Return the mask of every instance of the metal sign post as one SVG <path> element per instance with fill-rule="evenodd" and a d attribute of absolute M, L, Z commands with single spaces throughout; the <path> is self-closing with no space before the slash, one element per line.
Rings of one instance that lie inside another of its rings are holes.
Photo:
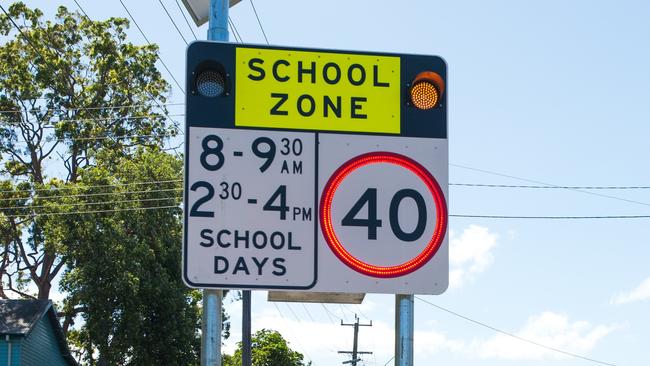
<path fill-rule="evenodd" d="M 221 340 L 222 320 L 223 290 L 203 289 L 203 314 L 201 346 L 201 366 L 221 366 Z M 228 29 L 228 20 L 229 0 L 210 0 L 209 27 L 207 35 L 208 40 L 221 41 L 227 42 L 229 38 Z"/>
<path fill-rule="evenodd" d="M 414 295 L 403 295 L 399 294 L 395 296 L 395 366 L 413 366 L 414 350 Z"/>

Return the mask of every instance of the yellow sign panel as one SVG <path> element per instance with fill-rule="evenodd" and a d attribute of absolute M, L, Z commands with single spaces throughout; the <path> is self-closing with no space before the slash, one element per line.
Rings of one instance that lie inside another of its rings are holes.
<path fill-rule="evenodd" d="M 236 51 L 235 106 L 235 126 L 250 127 L 384 133 L 400 134 L 400 58 L 393 56 L 381 56 L 288 50 L 243 48 L 239 47 Z"/>

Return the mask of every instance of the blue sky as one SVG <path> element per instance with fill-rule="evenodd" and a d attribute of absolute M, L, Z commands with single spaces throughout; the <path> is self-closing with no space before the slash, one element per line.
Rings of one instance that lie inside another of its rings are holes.
<path fill-rule="evenodd" d="M 650 46 L 650 3 L 642 1 L 401 1 L 322 1 L 256 0 L 256 6 L 270 43 L 277 45 L 441 55 L 448 63 L 450 179 L 451 183 L 530 184 L 505 175 L 557 185 L 598 186 L 650 185 L 648 162 L 650 155 Z M 650 265 L 650 219 L 590 220 L 495 220 L 472 218 L 450 219 L 452 286 L 445 294 L 424 299 L 490 325 L 552 347 L 618 365 L 648 365 L 650 333 Z M 360 349 L 375 352 L 363 358 L 366 365 L 383 365 L 392 357 L 393 295 L 369 295 L 362 306 L 267 304 L 264 291 L 254 294 L 253 328 L 275 327 L 316 365 L 336 365 L 346 359 L 335 352 L 351 348 L 352 329 L 335 324 L 342 318 L 349 322 L 356 311 L 364 322 L 372 318 L 374 326 L 362 328 Z M 499 334 L 416 300 L 416 365 L 586 365 L 594 363 L 562 355 Z M 516 215 L 650 215 L 650 190 L 589 191 L 611 198 L 573 190 L 549 189 L 474 188 L 450 187 L 450 213 L 455 214 Z M 160 54 L 178 80 L 184 79 L 185 44 L 156 0 L 124 0 L 150 40 L 160 45 Z M 265 43 L 249 0 L 245 0 L 231 9 L 231 16 L 245 43 Z M 93 19 L 126 15 L 118 0 L 100 1 L 78 0 Z M 187 39 L 193 39 L 173 0 L 163 0 Z M 50 14 L 59 3 L 77 9 L 73 1 L 26 1 Z M 239 323 L 239 303 L 227 305 L 235 325 Z M 240 335 L 236 325 L 225 349 L 231 352 Z M 131 42 L 145 42 L 134 27 L 129 33 Z M 183 102 L 183 94 L 174 87 L 172 100 Z M 194 31 L 205 39 L 206 26 Z M 182 106 L 170 107 L 171 113 L 182 113 Z"/>

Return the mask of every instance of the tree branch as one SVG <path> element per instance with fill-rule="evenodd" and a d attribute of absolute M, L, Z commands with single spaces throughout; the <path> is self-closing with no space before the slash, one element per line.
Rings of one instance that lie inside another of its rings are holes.
<path fill-rule="evenodd" d="M 33 264 L 30 264 L 28 257 L 26 253 L 24 245 L 20 237 L 19 237 L 17 228 L 13 219 L 13 217 L 10 221 L 11 225 L 12 224 L 14 240 L 16 242 L 20 256 L 25 263 L 27 264 L 32 278 L 34 282 L 38 283 L 39 278 L 37 274 L 36 269 Z"/>
<path fill-rule="evenodd" d="M 50 273 L 49 277 L 48 278 L 49 281 L 53 281 L 56 276 L 63 267 L 65 265 L 65 261 L 62 259 L 54 268 Z"/>
<path fill-rule="evenodd" d="M 14 288 L 13 285 L 10 275 L 7 282 L 8 286 L 7 290 L 15 293 L 25 298 L 36 299 L 34 296 Z"/>

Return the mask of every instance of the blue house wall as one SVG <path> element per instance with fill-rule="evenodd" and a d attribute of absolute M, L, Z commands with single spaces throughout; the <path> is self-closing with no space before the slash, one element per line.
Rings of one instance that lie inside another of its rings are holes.
<path fill-rule="evenodd" d="M 11 366 L 46 365 L 49 366 L 67 366 L 68 364 L 62 356 L 60 347 L 54 335 L 54 330 L 48 316 L 45 316 L 40 318 L 31 331 L 26 337 L 20 336 L 11 336 L 11 341 L 12 355 Z M 8 345 L 4 335 L 0 341 L 0 366 L 8 366 Z"/>
<path fill-rule="evenodd" d="M 22 336 L 11 336 L 11 346 L 12 352 L 11 365 L 14 366 L 21 365 L 21 344 Z M 0 366 L 8 366 L 8 343 L 3 335 L 1 340 L 0 338 Z"/>
<path fill-rule="evenodd" d="M 61 349 L 54 335 L 55 331 L 48 316 L 45 316 L 40 318 L 36 325 L 22 342 L 22 354 L 21 352 L 22 365 L 37 365 L 60 366 L 67 366 L 68 364 L 64 359 L 61 353 Z"/>

